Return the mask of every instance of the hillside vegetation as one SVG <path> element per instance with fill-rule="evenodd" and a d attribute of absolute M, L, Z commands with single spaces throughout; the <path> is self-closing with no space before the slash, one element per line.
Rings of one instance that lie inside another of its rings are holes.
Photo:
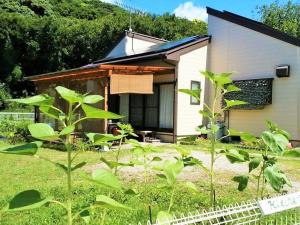
<path fill-rule="evenodd" d="M 32 75 L 82 66 L 95 60 L 104 57 L 108 50 L 117 42 L 129 25 L 129 12 L 120 7 L 102 2 L 97 0 L 11 0 L 0 0 L 0 82 L 7 82 L 12 86 L 24 76 Z M 147 14 L 145 15 L 133 14 L 133 27 L 134 31 L 171 40 L 179 39 L 188 36 L 207 33 L 207 23 L 200 21 L 189 21 L 185 19 L 178 18 L 173 15 L 167 14 L 159 16 Z"/>

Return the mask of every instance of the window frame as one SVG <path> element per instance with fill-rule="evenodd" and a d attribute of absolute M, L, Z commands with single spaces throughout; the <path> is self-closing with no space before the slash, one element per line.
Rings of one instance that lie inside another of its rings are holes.
<path fill-rule="evenodd" d="M 191 80 L 190 90 L 193 90 L 193 84 L 197 84 L 200 90 L 201 88 L 201 82 L 199 81 Z M 190 97 L 190 105 L 200 105 L 201 102 L 199 101 L 201 100 L 197 100 L 197 102 L 196 102 L 192 100 L 196 100 L 195 98 L 191 96 Z M 199 96 L 200 94 L 199 99 L 201 96 L 201 92 L 200 92 Z"/>

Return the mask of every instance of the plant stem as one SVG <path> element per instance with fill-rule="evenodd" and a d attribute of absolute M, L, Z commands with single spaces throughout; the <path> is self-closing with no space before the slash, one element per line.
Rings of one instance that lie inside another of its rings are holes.
<path fill-rule="evenodd" d="M 65 143 L 67 151 L 67 188 L 68 192 L 67 203 L 67 211 L 68 221 L 68 225 L 72 225 L 72 180 L 71 175 L 72 165 L 71 146 L 71 136 L 69 133 L 66 137 Z M 70 102 L 69 107 L 68 114 L 67 125 L 70 125 L 72 121 L 72 105 Z"/>
<path fill-rule="evenodd" d="M 260 186 L 260 182 L 263 169 L 264 168 L 261 168 L 258 178 L 257 185 L 256 197 L 257 201 L 259 197 Z"/>
<path fill-rule="evenodd" d="M 215 147 L 216 135 L 214 129 L 216 121 L 215 116 L 215 108 L 217 97 L 217 89 L 215 86 L 214 96 L 214 100 L 212 108 L 212 113 L 210 121 L 211 125 L 211 155 L 210 174 L 210 201 L 211 207 L 214 207 L 215 205 L 215 199 L 214 194 L 215 196 L 214 189 L 214 172 L 215 154 Z"/>
<path fill-rule="evenodd" d="M 116 157 L 116 162 L 119 163 L 119 158 L 122 144 L 123 140 L 123 138 L 121 138 L 119 144 Z M 114 174 L 117 175 L 118 169 L 118 164 L 115 168 Z"/>
<path fill-rule="evenodd" d="M 175 191 L 175 187 L 174 185 L 170 199 L 170 201 L 168 209 L 168 213 L 170 213 L 171 208 L 173 204 L 173 200 Z"/>
<path fill-rule="evenodd" d="M 101 217 L 101 221 L 100 225 L 104 225 L 106 216 L 107 214 L 107 209 L 104 209 L 102 219 Z"/>
<path fill-rule="evenodd" d="M 213 133 L 211 133 L 211 157 L 210 174 L 210 199 L 211 207 L 213 207 L 215 206 L 214 197 L 214 170 L 215 154 L 215 134 Z"/>

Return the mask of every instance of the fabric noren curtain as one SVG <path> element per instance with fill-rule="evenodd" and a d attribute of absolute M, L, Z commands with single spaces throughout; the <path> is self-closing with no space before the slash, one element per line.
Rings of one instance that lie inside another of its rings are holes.
<path fill-rule="evenodd" d="M 122 94 L 126 93 L 143 94 L 153 94 L 153 74 L 140 74 L 136 75 L 118 74 L 114 74 L 110 76 L 110 94 Z"/>

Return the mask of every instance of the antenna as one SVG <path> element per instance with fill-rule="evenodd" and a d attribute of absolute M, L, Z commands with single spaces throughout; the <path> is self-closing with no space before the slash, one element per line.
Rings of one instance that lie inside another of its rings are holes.
<path fill-rule="evenodd" d="M 132 0 L 129 0 L 130 4 L 125 4 L 125 3 L 118 0 L 117 0 L 112 3 L 122 8 L 127 10 L 128 12 L 129 10 L 129 31 L 132 32 L 132 16 L 133 14 L 137 14 L 143 16 L 148 15 L 148 13 L 142 10 L 136 8 L 132 6 Z"/>

